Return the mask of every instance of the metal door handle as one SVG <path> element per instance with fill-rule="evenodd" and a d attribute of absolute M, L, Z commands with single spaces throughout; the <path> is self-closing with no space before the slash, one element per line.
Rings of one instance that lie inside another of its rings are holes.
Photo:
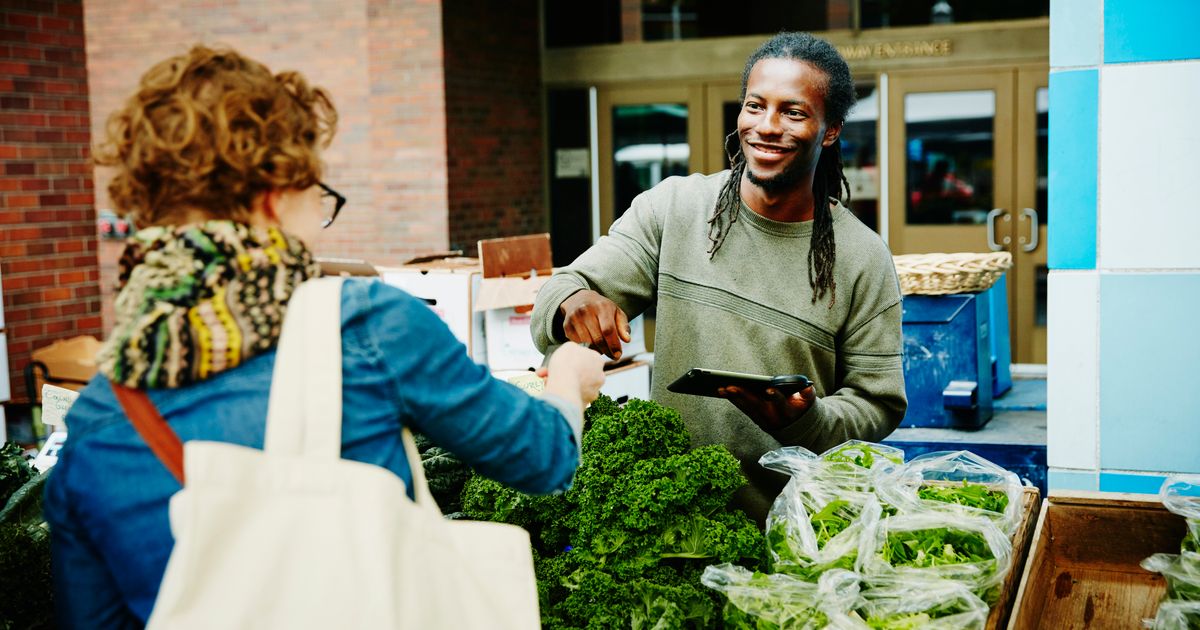
<path fill-rule="evenodd" d="M 1029 208 L 1022 209 L 1022 215 L 1030 219 L 1031 223 L 1031 229 L 1029 242 L 1023 245 L 1023 251 L 1028 252 L 1033 252 L 1038 247 L 1039 241 L 1039 217 L 1036 210 Z"/>
<path fill-rule="evenodd" d="M 987 244 L 992 251 L 1003 251 L 1004 247 L 998 243 L 995 238 L 995 219 L 999 216 L 1005 213 L 1005 209 L 995 208 L 988 213 L 986 221 L 987 233 Z"/>

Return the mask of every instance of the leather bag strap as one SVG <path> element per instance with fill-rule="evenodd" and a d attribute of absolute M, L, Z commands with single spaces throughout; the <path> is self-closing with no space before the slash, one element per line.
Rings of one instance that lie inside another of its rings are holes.
<path fill-rule="evenodd" d="M 183 466 L 183 443 L 163 418 L 144 391 L 130 388 L 111 382 L 112 389 L 121 406 L 139 434 L 167 470 L 183 485 L 185 480 Z"/>

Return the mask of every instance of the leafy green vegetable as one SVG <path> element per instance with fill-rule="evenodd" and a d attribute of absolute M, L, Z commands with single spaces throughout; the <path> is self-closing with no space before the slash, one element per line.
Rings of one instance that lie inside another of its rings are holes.
<path fill-rule="evenodd" d="M 0 594 L 0 628 L 53 628 L 52 612 L 53 608 L 49 529 L 42 515 L 42 495 L 48 472 L 33 476 L 30 471 L 30 478 L 10 496 L 0 515 Z"/>
<path fill-rule="evenodd" d="M 930 567 L 957 564 L 985 562 L 995 558 L 987 542 L 982 535 L 974 532 L 944 527 L 907 531 L 889 532 L 880 553 L 882 559 L 892 566 Z"/>
<path fill-rule="evenodd" d="M 689 451 L 690 440 L 677 411 L 650 402 L 633 399 L 622 408 L 603 396 L 589 407 L 581 461 L 573 487 L 563 495 L 532 497 L 478 476 L 467 482 L 462 495 L 464 512 L 472 519 L 516 524 L 531 532 L 544 628 L 711 628 L 718 615 L 719 595 L 700 586 L 699 573 L 712 562 L 761 563 L 764 552 L 763 535 L 745 514 L 727 507 L 733 493 L 745 483 L 738 461 L 722 446 L 705 446 Z"/>
<path fill-rule="evenodd" d="M 849 463 L 861 468 L 868 469 L 873 468 L 878 458 L 897 464 L 903 464 L 903 458 L 877 448 L 865 442 L 852 440 L 822 455 L 822 459 L 827 462 L 844 463 Z"/>
<path fill-rule="evenodd" d="M 4 505 L 13 493 L 35 476 L 35 472 L 28 460 L 24 455 L 24 449 L 14 442 L 5 442 L 0 448 L 0 506 Z"/>
<path fill-rule="evenodd" d="M 973 484 L 963 480 L 961 485 L 945 485 L 935 484 L 925 485 L 918 489 L 919 498 L 929 500 L 957 504 L 1003 514 L 1008 506 L 1009 500 L 1007 493 L 1002 490 L 995 490 L 981 484 Z"/>
<path fill-rule="evenodd" d="M 1188 519 L 1187 524 L 1188 531 L 1181 543 L 1181 551 L 1185 552 L 1200 553 L 1200 520 Z"/>

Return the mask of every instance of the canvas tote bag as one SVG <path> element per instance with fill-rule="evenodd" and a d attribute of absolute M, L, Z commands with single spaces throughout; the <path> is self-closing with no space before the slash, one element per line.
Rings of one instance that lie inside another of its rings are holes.
<path fill-rule="evenodd" d="M 382 467 L 341 459 L 341 396 L 340 279 L 327 278 L 303 283 L 292 296 L 277 351 L 263 450 L 219 442 L 189 441 L 182 447 L 185 485 L 170 501 L 170 524 L 176 541 L 148 627 L 152 629 L 317 628 L 536 629 L 540 625 L 529 535 L 519 527 L 501 524 L 445 520 L 431 497 L 411 434 L 405 428 L 401 434 L 411 470 L 416 501 L 408 499 L 402 480 Z"/>

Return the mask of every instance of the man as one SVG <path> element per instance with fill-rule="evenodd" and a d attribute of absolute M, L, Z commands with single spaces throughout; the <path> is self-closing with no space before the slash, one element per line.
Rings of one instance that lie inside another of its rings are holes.
<path fill-rule="evenodd" d="M 738 119 L 739 152 L 729 172 L 669 178 L 638 197 L 604 237 L 540 289 L 533 315 L 533 337 L 540 350 L 571 339 L 619 359 L 622 342 L 630 341 L 627 321 L 657 304 L 653 399 L 680 411 L 696 445 L 723 443 L 739 458 L 750 482 L 737 499 L 751 515 L 763 520 L 785 479 L 756 465 L 760 455 L 783 445 L 801 445 L 818 452 L 851 438 L 880 440 L 897 427 L 906 409 L 901 360 L 901 305 L 895 270 L 886 245 L 839 203 L 844 182 L 838 137 L 855 95 L 847 64 L 830 44 L 807 34 L 781 33 L 762 45 L 747 61 L 742 82 L 742 109 Z M 726 400 L 670 393 L 666 386 L 692 367 L 771 375 L 803 373 L 816 385 L 791 395 L 769 390 L 766 397 L 731 386 L 721 391 Z"/>

